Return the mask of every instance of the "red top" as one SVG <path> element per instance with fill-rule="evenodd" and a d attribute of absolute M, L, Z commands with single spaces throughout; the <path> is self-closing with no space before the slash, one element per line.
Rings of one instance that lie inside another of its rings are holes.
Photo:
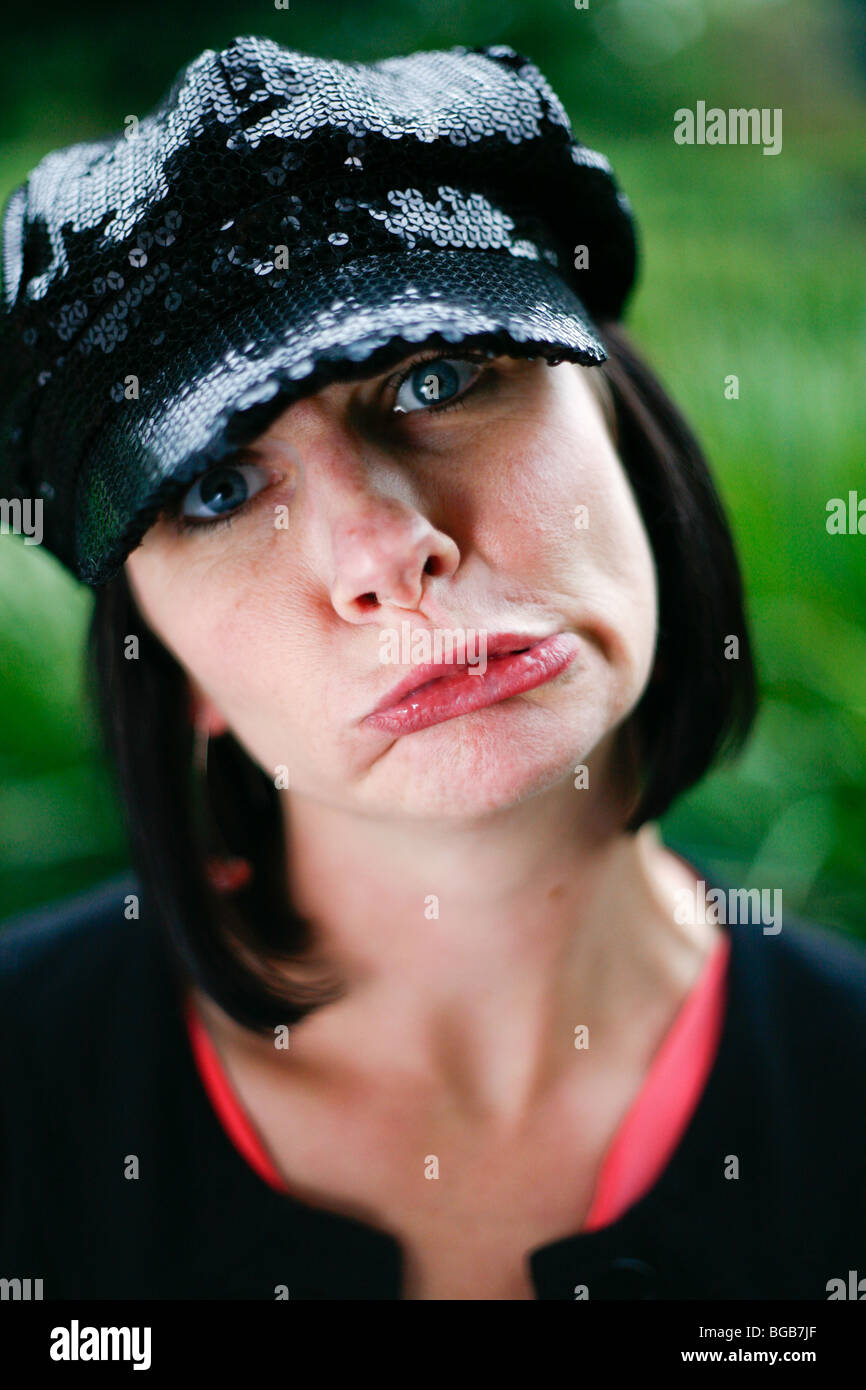
<path fill-rule="evenodd" d="M 730 943 L 727 934 L 713 951 L 700 976 L 682 1006 L 652 1062 L 641 1089 L 623 1119 L 603 1161 L 590 1210 L 582 1229 L 587 1232 L 614 1222 L 655 1184 L 671 1157 L 696 1108 L 716 1056 L 725 1011 L 727 971 Z M 284 1194 L 290 1193 L 226 1076 L 215 1047 L 189 994 L 185 1005 L 185 1018 L 195 1061 L 205 1089 L 227 1135 L 252 1169 L 274 1189 Z"/>

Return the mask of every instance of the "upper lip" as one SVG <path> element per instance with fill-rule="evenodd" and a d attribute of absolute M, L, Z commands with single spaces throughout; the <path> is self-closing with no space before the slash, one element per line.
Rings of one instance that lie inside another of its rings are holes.
<path fill-rule="evenodd" d="M 414 665 L 407 675 L 388 691 L 369 714 L 377 714 L 397 704 L 405 697 L 427 683 L 451 674 L 457 670 L 467 666 L 467 662 L 454 661 Z M 533 646 L 552 634 L 509 633 L 488 634 L 486 641 L 486 656 L 491 657 Z M 484 628 L 474 630 L 483 632 Z"/>

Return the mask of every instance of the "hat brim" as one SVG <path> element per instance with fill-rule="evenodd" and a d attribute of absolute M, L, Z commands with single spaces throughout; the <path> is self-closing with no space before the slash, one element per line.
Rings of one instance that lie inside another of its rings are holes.
<path fill-rule="evenodd" d="M 168 351 L 159 371 L 143 384 L 140 398 L 125 404 L 89 447 L 76 489 L 76 571 L 83 581 L 96 587 L 112 579 L 176 490 L 187 486 L 216 461 L 255 438 L 291 402 L 334 382 L 378 374 L 427 343 L 487 345 L 508 356 L 548 356 L 595 366 L 607 357 L 598 331 L 575 292 L 556 269 L 545 261 L 495 252 L 437 249 L 362 257 L 328 272 L 301 273 L 269 291 L 256 285 L 246 302 L 238 302 L 175 352 Z"/>

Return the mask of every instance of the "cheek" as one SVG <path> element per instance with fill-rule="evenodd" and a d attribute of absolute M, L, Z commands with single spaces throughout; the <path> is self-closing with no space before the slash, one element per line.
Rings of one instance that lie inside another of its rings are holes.
<path fill-rule="evenodd" d="M 253 715 L 273 706 L 295 705 L 304 698 L 303 665 L 304 638 L 285 598 L 286 586 L 275 584 L 273 574 L 267 584 L 260 568 L 228 560 L 225 547 L 203 539 L 198 555 L 189 544 L 177 564 L 166 554 L 152 570 L 139 567 L 140 586 L 132 585 L 139 607 L 159 638 L 234 727 L 239 721 L 250 727 Z"/>
<path fill-rule="evenodd" d="M 655 607 L 655 568 L 648 536 L 623 467 L 606 433 L 579 420 L 565 422 L 561 428 L 509 439 L 498 453 L 499 464 L 486 506 L 477 512 L 478 528 L 490 545 L 499 537 L 503 554 L 532 562 L 539 570 L 565 570 L 590 583 L 606 582 L 645 613 Z"/>
<path fill-rule="evenodd" d="M 579 551 L 575 563 L 581 601 L 593 612 L 607 636 L 614 663 L 621 668 L 621 704 L 632 705 L 645 686 L 652 669 L 658 632 L 658 595 L 656 570 L 650 542 L 636 501 L 617 457 L 611 454 L 608 467 L 587 476 L 585 489 L 588 520 L 586 530 L 575 529 Z"/>
<path fill-rule="evenodd" d="M 632 697 L 651 672 L 657 633 L 657 576 L 650 543 L 630 484 L 603 424 L 594 412 L 567 413 L 560 426 L 509 438 L 499 456 L 498 486 L 478 514 L 485 552 L 504 568 L 544 593 L 560 595 L 570 615 L 601 635 L 615 665 L 621 668 L 624 699 Z"/>

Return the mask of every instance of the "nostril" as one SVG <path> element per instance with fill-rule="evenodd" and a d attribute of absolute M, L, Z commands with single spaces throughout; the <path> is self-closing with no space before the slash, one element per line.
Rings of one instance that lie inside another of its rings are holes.
<path fill-rule="evenodd" d="M 441 572 L 440 562 L 436 557 L 431 555 L 425 564 L 423 573 L 435 576 Z"/>

